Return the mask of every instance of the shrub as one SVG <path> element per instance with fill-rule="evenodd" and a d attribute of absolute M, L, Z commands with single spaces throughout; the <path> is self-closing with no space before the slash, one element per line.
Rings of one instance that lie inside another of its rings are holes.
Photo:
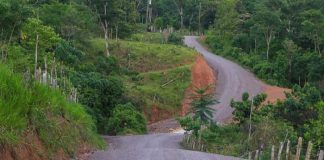
<path fill-rule="evenodd" d="M 143 114 L 136 110 L 135 108 L 132 104 L 128 103 L 123 105 L 118 105 L 114 108 L 112 117 L 108 119 L 106 131 L 111 134 L 117 135 L 136 134 L 142 134 L 146 133 L 147 129 L 146 128 L 146 121 Z"/>

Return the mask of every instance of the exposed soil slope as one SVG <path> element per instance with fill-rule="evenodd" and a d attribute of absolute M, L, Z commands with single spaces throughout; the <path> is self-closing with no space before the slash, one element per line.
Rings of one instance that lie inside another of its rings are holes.
<path fill-rule="evenodd" d="M 194 89 L 199 88 L 203 88 L 208 86 L 210 87 L 208 92 L 212 93 L 213 92 L 214 92 L 217 80 L 216 81 L 217 76 L 213 69 L 208 65 L 206 61 L 202 56 L 198 56 L 196 59 L 195 63 L 192 67 L 191 72 L 191 83 L 190 87 L 186 90 L 185 97 L 182 104 L 182 108 L 181 115 L 183 116 L 189 112 L 190 108 L 191 96 L 194 92 Z"/>
<path fill-rule="evenodd" d="M 190 108 L 191 96 L 192 95 L 195 88 L 200 88 L 208 86 L 210 86 L 209 92 L 214 92 L 216 83 L 216 77 L 214 72 L 212 68 L 210 67 L 202 56 L 198 56 L 195 61 L 194 65 L 191 68 L 191 82 L 190 86 L 186 90 L 184 98 L 182 102 L 182 108 L 179 114 L 179 115 L 183 116 L 190 112 Z M 171 113 L 170 115 L 166 114 L 165 111 L 154 110 L 155 115 L 152 117 L 162 117 L 159 115 L 164 115 L 165 120 L 159 121 L 148 125 L 148 129 L 150 133 L 170 133 L 168 132 L 181 128 L 175 119 L 168 119 L 170 118 L 174 118 Z"/>

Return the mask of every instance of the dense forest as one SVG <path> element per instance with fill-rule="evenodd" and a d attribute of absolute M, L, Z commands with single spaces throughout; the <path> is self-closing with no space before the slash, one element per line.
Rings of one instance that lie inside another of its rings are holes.
<path fill-rule="evenodd" d="M 323 12 L 323 1 L 318 0 L 302 1 L 287 1 L 283 0 L 269 1 L 264 0 L 260 1 L 242 0 L 244 1 L 231 0 L 229 1 L 222 1 L 217 7 L 215 24 L 207 33 L 207 38 L 206 42 L 219 53 L 236 60 L 248 67 L 261 78 L 273 84 L 290 87 L 295 84 L 303 86 L 307 83 L 312 83 L 318 86 L 323 85 L 324 65 L 322 53 L 324 49 L 323 34 L 324 17 Z"/>
<path fill-rule="evenodd" d="M 292 92 L 287 94 L 287 99 L 274 104 L 264 104 L 264 94 L 250 97 L 246 94 L 242 96 L 242 101 L 233 101 L 231 107 L 235 108 L 234 118 L 238 123 L 225 126 L 210 125 L 201 135 L 208 152 L 240 156 L 248 150 L 256 149 L 261 145 L 268 147 L 272 143 L 277 143 L 288 135 L 292 140 L 300 136 L 313 141 L 316 147 L 323 149 L 324 129 L 323 124 L 324 56 L 324 0 L 162 0 L 0 0 L 0 148 L 9 148 L 21 143 L 25 135 L 36 134 L 46 147 L 46 155 L 51 156 L 61 149 L 72 158 L 77 153 L 79 142 L 89 143 L 93 148 L 101 148 L 105 146 L 98 134 L 124 135 L 129 134 L 145 134 L 148 121 L 152 121 L 154 106 L 176 117 L 185 91 L 190 84 L 190 68 L 197 54 L 192 50 L 182 46 L 183 35 L 200 35 L 203 43 L 216 53 L 239 63 L 256 74 L 261 79 L 271 84 L 291 88 Z M 242 140 L 248 133 L 247 129 L 250 105 L 258 111 L 252 114 L 253 133 L 251 141 Z M 198 128 L 189 120 L 184 124 L 188 130 Z M 254 98 L 258 103 L 249 100 Z M 163 86 L 171 81 L 171 85 Z M 167 117 L 157 117 L 161 120 Z M 27 144 L 30 139 L 23 142 Z M 59 136 L 65 134 L 70 136 Z"/>

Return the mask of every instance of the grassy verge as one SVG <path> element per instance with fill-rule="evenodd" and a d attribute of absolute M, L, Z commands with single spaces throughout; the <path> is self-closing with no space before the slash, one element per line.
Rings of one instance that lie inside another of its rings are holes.
<path fill-rule="evenodd" d="M 85 143 L 94 148 L 103 148 L 104 146 L 103 140 L 97 135 L 95 125 L 93 120 L 79 104 L 68 102 L 60 92 L 39 84 L 29 83 L 22 80 L 22 78 L 16 75 L 5 66 L 0 63 L 0 143 L 0 147 L 9 146 L 13 147 L 17 145 L 26 143 L 25 135 L 29 133 L 38 136 L 44 146 L 48 156 L 62 149 L 67 154 L 71 156 L 75 155 L 80 144 Z"/>

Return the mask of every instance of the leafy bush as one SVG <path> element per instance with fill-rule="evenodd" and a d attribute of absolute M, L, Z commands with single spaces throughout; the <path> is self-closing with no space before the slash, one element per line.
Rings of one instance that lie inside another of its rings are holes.
<path fill-rule="evenodd" d="M 114 107 L 118 104 L 122 102 L 124 91 L 124 87 L 122 81 L 117 77 L 112 76 L 107 78 L 103 77 L 101 74 L 93 72 L 87 73 L 78 72 L 72 74 L 71 78 L 72 84 L 79 84 L 75 87 L 77 87 L 80 95 L 79 98 L 80 103 L 86 106 L 90 112 L 97 121 L 97 125 L 99 132 L 104 133 L 104 129 L 106 125 L 106 120 L 112 115 L 112 111 Z"/>
<path fill-rule="evenodd" d="M 146 128 L 146 121 L 143 114 L 136 110 L 134 106 L 132 104 L 128 103 L 128 104 L 121 105 L 117 105 L 113 110 L 112 118 L 111 116 L 108 120 L 107 123 L 106 131 L 111 134 L 119 135 L 134 134 L 142 134 L 146 133 L 147 129 Z"/>
<path fill-rule="evenodd" d="M 174 44 L 180 45 L 183 44 L 183 36 L 182 36 L 178 34 L 173 32 L 174 33 L 170 33 L 168 40 L 169 43 Z"/>

